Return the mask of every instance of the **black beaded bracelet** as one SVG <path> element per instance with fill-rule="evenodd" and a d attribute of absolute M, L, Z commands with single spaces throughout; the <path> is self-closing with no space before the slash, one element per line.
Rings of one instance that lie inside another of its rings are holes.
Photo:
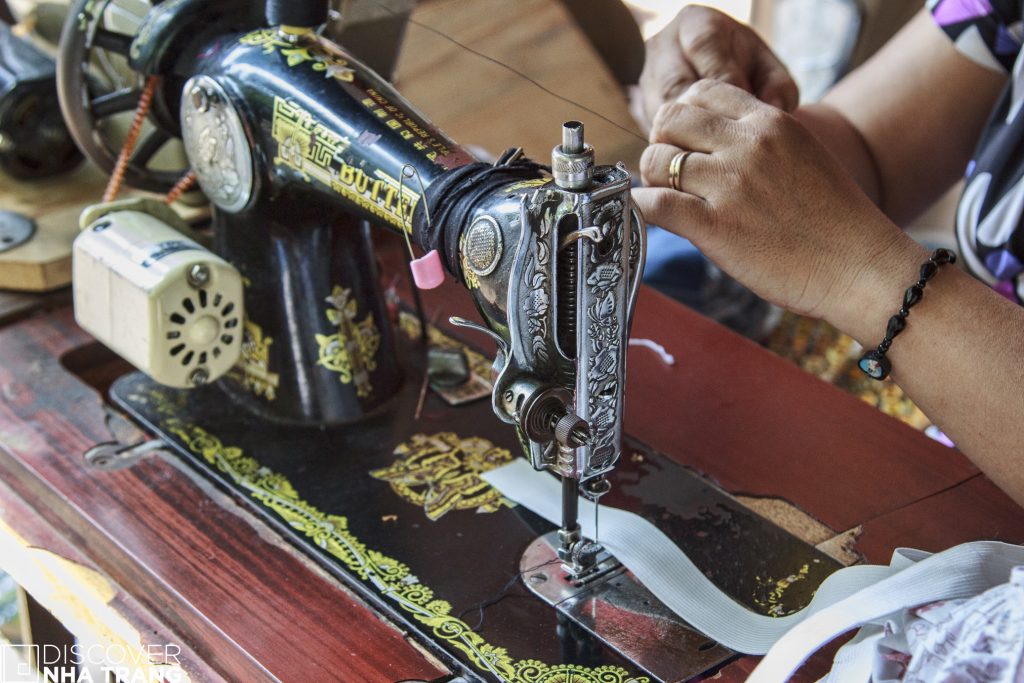
<path fill-rule="evenodd" d="M 921 300 L 925 286 L 935 275 L 942 265 L 955 263 L 956 255 L 949 250 L 940 248 L 935 250 L 929 259 L 920 267 L 920 279 L 906 290 L 903 299 L 903 304 L 899 311 L 889 319 L 885 336 L 876 349 L 866 351 L 859 361 L 859 368 L 872 379 L 883 380 L 891 373 L 891 362 L 886 355 L 895 337 L 905 328 L 910 309 Z"/>

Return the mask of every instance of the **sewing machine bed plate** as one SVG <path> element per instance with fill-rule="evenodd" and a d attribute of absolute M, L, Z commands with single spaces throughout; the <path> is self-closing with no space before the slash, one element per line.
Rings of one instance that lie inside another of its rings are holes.
<path fill-rule="evenodd" d="M 244 501 L 307 554 L 408 630 L 456 671 L 483 680 L 550 683 L 565 680 L 617 683 L 656 678 L 601 644 L 530 593 L 515 577 L 524 549 L 552 526 L 526 510 L 508 505 L 475 475 L 519 456 L 512 429 L 496 420 L 486 400 L 452 408 L 430 392 L 419 421 L 413 420 L 423 368 L 414 345 L 401 355 L 408 360 L 403 391 L 383 408 L 357 426 L 321 430 L 273 424 L 234 408 L 218 385 L 187 392 L 159 386 L 139 372 L 119 378 L 110 390 L 115 401 L 150 430 L 164 438 L 184 461 Z M 807 604 L 819 582 L 838 567 L 833 560 L 745 508 L 715 486 L 679 464 L 629 438 L 621 464 L 612 475 L 613 489 L 601 502 L 642 514 L 675 540 L 718 586 L 759 613 L 786 614 Z M 687 680 L 716 668 L 734 655 L 695 632 L 687 668 L 668 680 Z"/>

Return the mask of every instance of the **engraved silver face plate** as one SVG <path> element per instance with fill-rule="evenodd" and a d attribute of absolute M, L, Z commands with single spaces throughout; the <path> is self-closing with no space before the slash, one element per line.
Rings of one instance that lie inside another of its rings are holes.
<path fill-rule="evenodd" d="M 0 211 L 0 253 L 4 252 L 19 246 L 29 240 L 35 232 L 36 226 L 35 222 L 26 216 L 18 213 L 7 211 Z"/>
<path fill-rule="evenodd" d="M 528 441 L 531 463 L 538 469 L 547 468 L 561 475 L 584 481 L 602 475 L 614 467 L 621 454 L 624 406 L 624 379 L 628 334 L 644 259 L 643 224 L 630 199 L 629 173 L 619 167 L 596 167 L 593 185 L 584 193 L 548 186 L 522 198 L 520 239 L 515 248 L 508 280 L 508 352 L 499 367 L 492 402 L 496 415 L 505 422 L 518 424 L 520 385 L 562 387 L 572 392 L 571 405 L 566 406 L 587 423 L 591 436 L 585 444 L 569 450 L 564 458 L 554 442 Z M 575 314 L 576 352 L 567 354 L 558 345 L 560 287 L 571 287 L 568 297 L 577 303 Z M 579 226 L 585 226 L 587 237 L 563 246 L 557 225 L 562 217 L 576 214 Z M 577 249 L 575 281 L 559 274 L 560 249 Z"/>
<path fill-rule="evenodd" d="M 489 216 L 481 216 L 475 220 L 466 233 L 465 245 L 467 262 L 471 270 L 478 276 L 485 276 L 491 274 L 496 268 L 503 252 L 503 242 L 501 230 L 496 220 Z"/>
<path fill-rule="evenodd" d="M 181 108 L 181 120 L 185 150 L 204 193 L 220 209 L 233 213 L 240 211 L 248 204 L 254 189 L 254 170 L 250 146 L 240 118 L 226 93 L 215 80 L 206 76 L 198 76 L 189 80 L 184 87 Z"/>

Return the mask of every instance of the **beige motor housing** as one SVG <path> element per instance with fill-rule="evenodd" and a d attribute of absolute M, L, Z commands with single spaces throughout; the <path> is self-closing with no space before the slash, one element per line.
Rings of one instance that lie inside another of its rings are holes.
<path fill-rule="evenodd" d="M 243 289 L 240 273 L 228 263 L 152 214 L 134 210 L 115 210 L 92 219 L 76 239 L 73 248 L 73 297 L 76 322 L 90 334 L 161 384 L 179 388 L 191 388 L 215 380 L 229 371 L 238 361 L 242 345 Z"/>

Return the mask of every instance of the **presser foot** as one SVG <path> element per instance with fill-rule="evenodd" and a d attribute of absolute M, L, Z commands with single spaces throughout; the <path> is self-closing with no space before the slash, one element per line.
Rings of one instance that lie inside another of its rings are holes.
<path fill-rule="evenodd" d="M 557 532 L 559 544 L 556 554 L 561 561 L 561 568 L 567 574 L 567 579 L 576 585 L 583 585 L 607 573 L 616 569 L 620 566 L 617 560 L 605 551 L 601 545 L 581 537 L 579 525 L 572 529 L 562 529 Z"/>
<path fill-rule="evenodd" d="M 600 641 L 611 650 L 628 659 L 663 683 L 687 680 L 706 671 L 731 656 L 732 652 L 691 628 L 635 579 L 632 574 L 601 547 L 584 573 L 574 573 L 572 563 L 562 559 L 563 540 L 557 530 L 538 538 L 527 547 L 520 560 L 520 570 L 524 583 L 529 590 Z"/>

